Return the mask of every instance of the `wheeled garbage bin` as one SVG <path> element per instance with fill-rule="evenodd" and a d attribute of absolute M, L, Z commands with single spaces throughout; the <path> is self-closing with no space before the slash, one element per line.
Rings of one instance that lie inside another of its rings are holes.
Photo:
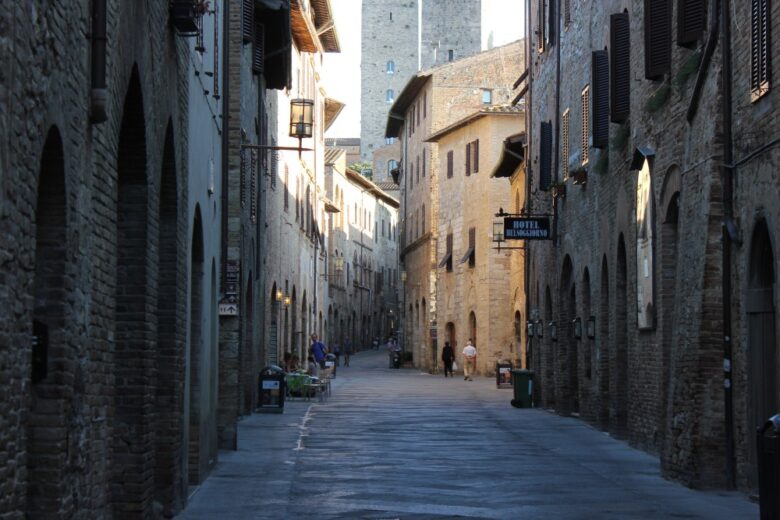
<path fill-rule="evenodd" d="M 780 484 L 780 413 L 770 418 L 757 432 L 757 453 L 758 463 L 760 516 L 761 520 L 780 518 L 780 495 L 778 491 Z"/>
<path fill-rule="evenodd" d="M 285 397 L 285 374 L 283 368 L 273 365 L 263 368 L 258 375 L 258 412 L 283 413 Z"/>
<path fill-rule="evenodd" d="M 530 370 L 520 369 L 511 370 L 514 393 L 514 398 L 511 402 L 512 406 L 519 408 L 528 408 L 532 407 L 533 386 L 533 380 L 534 372 Z"/>

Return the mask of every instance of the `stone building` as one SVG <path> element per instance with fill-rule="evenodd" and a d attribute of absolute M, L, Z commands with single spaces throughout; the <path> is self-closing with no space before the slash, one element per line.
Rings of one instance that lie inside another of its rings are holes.
<path fill-rule="evenodd" d="M 220 181 L 222 104 L 215 89 L 222 88 L 223 4 L 202 16 L 200 37 L 183 37 L 196 32 L 197 18 L 176 16 L 167 3 L 95 2 L 18 2 L 1 13 L 0 68 L 4 71 L 0 89 L 0 209 L 0 292 L 3 390 L 0 447 L 2 455 L 0 513 L 2 517 L 117 518 L 153 517 L 178 511 L 186 501 L 188 485 L 202 479 L 216 458 L 216 308 L 209 303 L 215 295 L 219 256 Z"/>
<path fill-rule="evenodd" d="M 514 303 L 524 312 L 525 295 L 521 289 L 511 294 L 512 257 L 515 250 L 498 250 L 493 242 L 492 229 L 496 214 L 503 208 L 510 208 L 512 194 L 508 179 L 489 177 L 503 150 L 504 139 L 524 126 L 521 108 L 507 104 L 485 106 L 428 137 L 425 142 L 436 144 L 438 153 L 438 182 L 432 188 L 439 202 L 436 259 L 438 272 L 436 285 L 437 323 L 443 324 L 441 345 L 448 341 L 455 351 L 457 361 L 462 364 L 461 351 L 470 338 L 478 350 L 477 373 L 493 374 L 496 362 L 520 359 L 521 353 L 514 337 Z M 414 301 L 413 327 L 422 327 L 420 306 L 426 306 L 424 297 L 422 302 Z M 435 359 L 437 366 L 440 357 L 437 353 Z"/>
<path fill-rule="evenodd" d="M 326 235 L 327 247 L 327 268 L 323 275 L 327 280 L 328 309 L 326 330 L 324 336 L 326 343 L 344 345 L 347 341 L 355 349 L 368 348 L 374 338 L 387 338 L 397 330 L 399 313 L 397 296 L 398 262 L 398 202 L 360 174 L 346 167 L 344 150 L 330 148 L 326 153 L 325 193 L 333 209 L 328 223 Z"/>
<path fill-rule="evenodd" d="M 445 239 L 439 235 L 439 216 L 441 212 L 438 190 L 440 160 L 436 143 L 426 143 L 427 138 L 451 124 L 472 114 L 485 105 L 508 103 L 512 98 L 512 84 L 520 74 L 523 64 L 524 44 L 518 41 L 469 57 L 419 72 L 406 85 L 391 108 L 387 121 L 385 136 L 400 139 L 401 230 L 400 258 L 404 288 L 401 303 L 405 316 L 402 344 L 407 351 L 413 352 L 415 365 L 432 370 L 438 361 L 439 337 L 437 316 L 436 271 L 438 241 Z M 420 319 L 416 319 L 416 302 L 420 305 Z"/>
<path fill-rule="evenodd" d="M 323 52 L 339 52 L 339 42 L 327 0 L 292 0 L 291 5 L 292 47 L 288 56 L 293 74 L 290 87 L 275 94 L 274 114 L 269 114 L 270 130 L 270 145 L 287 148 L 268 155 L 269 165 L 266 178 L 260 181 L 259 216 L 260 256 L 257 268 L 260 273 L 259 290 L 253 297 L 254 303 L 263 307 L 259 346 L 259 364 L 249 370 L 269 364 L 280 364 L 286 352 L 305 361 L 312 332 L 323 336 L 325 328 L 325 282 L 323 276 L 327 260 L 324 235 L 327 221 L 324 195 L 325 155 L 325 131 L 338 114 L 342 105 L 328 97 L 320 81 Z M 307 99 L 313 102 L 313 119 L 312 138 L 302 140 L 303 151 L 297 153 L 298 141 L 290 136 L 290 107 L 292 99 Z"/>
<path fill-rule="evenodd" d="M 531 244 L 529 259 L 529 310 L 545 328 L 531 340 L 540 404 L 564 414 L 573 413 L 644 450 L 659 455 L 664 475 L 692 486 L 756 488 L 755 429 L 780 406 L 777 383 L 777 296 L 772 282 L 777 265 L 772 246 L 778 240 L 776 120 L 769 116 L 777 95 L 770 87 L 770 61 L 777 56 L 778 45 L 766 36 L 779 9 L 766 10 L 767 2 L 720 2 L 726 8 L 704 9 L 704 2 L 613 2 L 563 2 L 561 13 L 531 5 L 531 24 L 537 36 L 531 48 L 530 128 L 531 212 L 554 214 L 555 240 Z"/>
<path fill-rule="evenodd" d="M 481 0 L 450 0 L 446 2 L 417 0 L 362 0 L 361 82 L 361 160 L 372 162 L 374 151 L 387 144 L 393 144 L 394 137 L 386 137 L 383 132 L 389 109 L 408 81 L 419 71 L 478 53 L 481 47 Z M 375 180 L 386 180 L 380 176 Z"/>
<path fill-rule="evenodd" d="M 336 148 L 343 149 L 346 154 L 346 162 L 347 166 L 361 161 L 360 154 L 360 138 L 325 138 L 325 146 L 329 148 Z"/>

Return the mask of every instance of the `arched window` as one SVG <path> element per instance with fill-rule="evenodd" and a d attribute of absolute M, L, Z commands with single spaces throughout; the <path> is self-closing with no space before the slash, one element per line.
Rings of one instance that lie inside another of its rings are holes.
<path fill-rule="evenodd" d="M 386 92 L 386 102 L 389 103 L 393 103 L 394 101 L 394 92 L 392 89 L 388 89 Z"/>
<path fill-rule="evenodd" d="M 386 73 L 389 74 L 394 74 L 395 72 L 395 65 L 393 60 L 389 60 L 386 65 Z"/>

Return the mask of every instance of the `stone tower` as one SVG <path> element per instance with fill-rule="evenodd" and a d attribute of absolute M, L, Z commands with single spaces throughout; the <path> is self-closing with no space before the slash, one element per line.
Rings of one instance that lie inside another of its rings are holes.
<path fill-rule="evenodd" d="M 385 140 L 384 133 L 388 110 L 413 74 L 423 69 L 478 53 L 481 48 L 481 0 L 363 0 L 362 5 L 361 110 L 361 160 L 370 162 L 374 151 L 390 143 Z M 422 24 L 418 23 L 422 12 Z"/>

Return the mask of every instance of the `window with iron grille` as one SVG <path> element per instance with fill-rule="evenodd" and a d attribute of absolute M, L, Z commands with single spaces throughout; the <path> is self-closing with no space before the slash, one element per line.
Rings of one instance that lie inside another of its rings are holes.
<path fill-rule="evenodd" d="M 644 0 L 645 34 L 645 78 L 650 79 L 656 79 L 670 72 L 671 64 L 672 37 L 671 33 L 672 15 L 672 7 L 671 0 Z"/>
<path fill-rule="evenodd" d="M 770 88 L 771 74 L 770 21 L 769 0 L 751 0 L 751 74 L 750 78 L 751 96 L 751 101 L 754 102 L 767 94 Z"/>
<path fill-rule="evenodd" d="M 562 115 L 562 130 L 561 143 L 562 160 L 561 162 L 563 166 L 562 173 L 564 182 L 568 179 L 569 167 L 568 169 L 570 150 L 570 110 L 567 108 Z"/>
<path fill-rule="evenodd" d="M 453 175 L 453 174 L 454 152 L 451 150 L 447 152 L 447 178 L 451 178 L 454 176 Z"/>
<path fill-rule="evenodd" d="M 581 127 L 582 133 L 582 139 L 581 143 L 582 149 L 582 165 L 586 165 L 589 160 L 589 131 L 590 123 L 589 118 L 590 106 L 590 87 L 586 86 L 583 90 L 581 95 L 582 107 L 582 123 Z"/>
<path fill-rule="evenodd" d="M 610 14 L 610 48 L 609 67 L 610 89 L 610 121 L 616 123 L 622 123 L 626 121 L 630 113 L 630 33 L 629 16 L 627 12 Z"/>

